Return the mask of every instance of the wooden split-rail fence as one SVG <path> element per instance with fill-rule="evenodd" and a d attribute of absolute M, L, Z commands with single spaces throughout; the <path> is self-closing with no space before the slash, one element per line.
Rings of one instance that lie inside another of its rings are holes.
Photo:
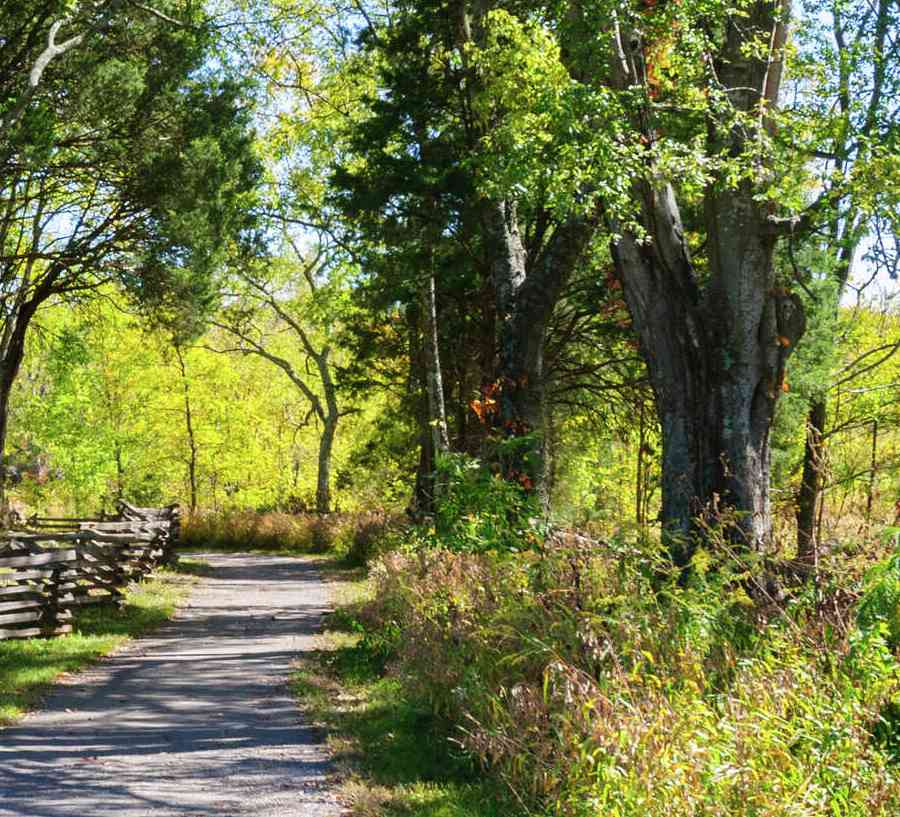
<path fill-rule="evenodd" d="M 141 508 L 122 502 L 117 516 L 102 519 L 32 517 L 0 535 L 0 640 L 52 636 L 70 632 L 73 612 L 80 606 L 109 602 L 121 603 L 124 587 L 152 571 L 156 566 L 174 562 L 180 527 L 178 505 L 161 508 Z"/>

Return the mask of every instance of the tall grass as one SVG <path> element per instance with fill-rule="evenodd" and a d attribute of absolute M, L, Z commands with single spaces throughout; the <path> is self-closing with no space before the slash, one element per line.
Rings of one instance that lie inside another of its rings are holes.
<path fill-rule="evenodd" d="M 252 550 L 292 553 L 334 553 L 354 563 L 364 563 L 379 549 L 381 541 L 403 528 L 403 522 L 399 517 L 378 511 L 355 514 L 292 514 L 279 512 L 230 511 L 217 513 L 198 513 L 189 516 L 183 521 L 181 543 L 185 548 L 239 551 Z"/>
<path fill-rule="evenodd" d="M 331 570 L 329 585 L 342 604 L 326 621 L 327 630 L 318 653 L 306 653 L 298 659 L 293 686 L 302 707 L 329 731 L 329 747 L 339 772 L 339 795 L 353 817 L 511 817 L 519 812 L 507 799 L 502 788 L 480 776 L 477 764 L 449 741 L 448 724 L 420 701 L 409 697 L 397 679 L 385 674 L 385 660 L 390 657 L 379 640 L 361 634 L 355 614 L 369 590 L 361 570 Z"/>
<path fill-rule="evenodd" d="M 373 563 L 374 599 L 358 615 L 368 650 L 378 649 L 407 699 L 421 702 L 447 725 L 453 740 L 532 812 L 572 817 L 797 817 L 894 815 L 900 813 L 900 635 L 900 556 L 870 569 L 862 552 L 831 554 L 820 566 L 818 581 L 775 589 L 756 581 L 767 567 L 761 560 L 738 563 L 712 551 L 699 554 L 690 583 L 666 580 L 655 550 L 624 543 L 591 543 L 582 537 L 560 536 L 534 552 L 469 554 L 438 548 L 384 554 Z"/>

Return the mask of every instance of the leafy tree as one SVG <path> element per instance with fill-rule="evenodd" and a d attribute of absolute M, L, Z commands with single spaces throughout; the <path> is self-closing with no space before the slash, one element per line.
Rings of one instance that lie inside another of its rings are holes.
<path fill-rule="evenodd" d="M 442 382 L 457 411 L 447 413 L 450 445 L 489 454 L 508 477 L 531 489 L 545 485 L 548 459 L 545 455 L 548 376 L 543 349 L 555 309 L 578 263 L 593 263 L 587 252 L 599 222 L 598 213 L 577 210 L 548 179 L 575 161 L 554 159 L 553 135 L 570 121 L 563 107 L 551 101 L 558 87 L 547 90 L 539 84 L 567 81 L 550 40 L 537 26 L 522 27 L 487 3 L 470 26 L 464 6 L 436 3 L 400 3 L 387 26 L 364 34 L 366 52 L 377 67 L 379 90 L 363 101 L 368 112 L 348 132 L 346 157 L 334 175 L 335 203 L 354 232 L 373 307 L 404 304 L 416 353 L 412 357 L 415 381 L 422 383 L 423 466 L 433 459 L 425 447 L 442 448 L 440 435 L 431 440 L 430 430 L 442 427 L 438 399 L 427 383 Z M 517 133 L 530 127 L 548 139 L 547 149 L 540 158 L 524 154 Z M 520 102 L 534 91 L 548 107 L 529 119 Z M 432 315 L 437 319 L 439 340 L 446 354 L 434 354 Z M 495 25 L 484 24 L 493 8 Z M 515 192 L 503 188 L 514 179 Z M 467 409 L 475 401 L 477 416 Z"/>
<path fill-rule="evenodd" d="M 816 127 L 805 139 L 822 165 L 818 177 L 819 196 L 808 219 L 818 227 L 802 241 L 796 241 L 817 263 L 805 264 L 802 251 L 789 248 L 787 261 L 800 278 L 827 281 L 831 285 L 817 288 L 809 307 L 832 324 L 837 322 L 840 303 L 852 285 L 852 272 L 862 263 L 868 270 L 864 277 L 886 272 L 896 279 L 897 226 L 900 221 L 900 202 L 896 183 L 897 128 L 900 111 L 900 81 L 896 10 L 887 1 L 871 5 L 859 3 L 837 4 L 809 19 L 798 33 L 800 56 L 797 62 L 799 114 Z M 797 503 L 798 558 L 810 562 L 815 560 L 816 511 L 821 499 L 828 436 L 828 401 L 837 380 L 827 368 L 808 394 L 805 447 Z M 872 352 L 875 358 L 896 352 L 900 344 L 889 341 Z"/>
<path fill-rule="evenodd" d="M 321 425 L 319 444 L 316 496 L 316 511 L 323 514 L 331 511 L 332 456 L 339 420 L 347 413 L 340 408 L 334 361 L 334 339 L 345 307 L 346 291 L 342 284 L 342 270 L 331 266 L 326 247 L 305 254 L 299 246 L 294 245 L 297 260 L 293 263 L 271 263 L 263 269 L 246 270 L 237 274 L 238 291 L 235 299 L 212 323 L 232 338 L 236 345 L 214 348 L 220 352 L 237 352 L 262 358 L 282 371 L 309 406 L 306 422 L 314 417 Z M 287 332 L 300 353 L 300 364 L 295 355 L 283 353 L 273 338 Z"/>
<path fill-rule="evenodd" d="M 211 41 L 206 18 L 195 4 L 174 0 L 152 7 L 141 4 L 40 2 L 36 0 L 4 10 L 9 32 L 0 45 L 0 60 L 5 64 L 2 105 L 7 114 L 0 140 L 0 199 L 0 450 L 4 447 L 11 389 L 20 369 L 28 329 L 39 308 L 51 299 L 83 294 L 115 279 L 143 301 L 181 308 L 186 298 L 201 304 L 210 300 L 209 276 L 227 245 L 248 222 L 244 206 L 257 174 L 248 134 L 249 112 L 242 108 L 240 86 L 204 78 L 201 69 Z M 53 46 L 63 28 L 68 33 L 67 48 Z"/>

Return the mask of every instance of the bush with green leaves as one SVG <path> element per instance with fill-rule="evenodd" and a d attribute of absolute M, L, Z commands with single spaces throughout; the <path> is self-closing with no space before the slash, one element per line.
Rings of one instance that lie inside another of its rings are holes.
<path fill-rule="evenodd" d="M 534 548 L 542 541 L 542 512 L 538 497 L 519 484 L 503 478 L 500 473 L 473 457 L 456 453 L 443 455 L 439 459 L 435 480 L 437 491 L 434 527 L 419 531 L 420 544 L 442 547 L 455 552 L 479 553 L 493 551 L 516 552 Z"/>
<path fill-rule="evenodd" d="M 890 647 L 895 650 L 900 648 L 900 550 L 881 563 L 875 566 L 869 573 L 867 587 L 858 607 L 858 622 L 861 629 L 866 630 L 881 627 Z M 896 529 L 887 529 L 884 538 L 889 541 L 891 535 L 900 532 Z"/>

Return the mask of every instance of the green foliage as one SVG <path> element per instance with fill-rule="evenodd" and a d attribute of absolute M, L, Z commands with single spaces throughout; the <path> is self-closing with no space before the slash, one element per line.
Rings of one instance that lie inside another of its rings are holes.
<path fill-rule="evenodd" d="M 367 629 L 359 617 L 359 601 L 344 603 L 326 621 L 325 647 L 317 654 L 302 658 L 292 684 L 302 706 L 328 727 L 335 760 L 345 772 L 342 797 L 355 817 L 508 817 L 520 813 L 491 781 L 481 778 L 471 760 L 455 748 L 445 722 L 435 716 L 431 710 L 409 697 L 395 679 L 384 676 L 386 662 L 394 657 L 396 636 L 386 640 L 382 631 Z M 363 593 L 362 583 L 347 585 L 345 575 L 337 574 L 331 577 L 341 582 L 341 592 L 356 597 Z"/>
<path fill-rule="evenodd" d="M 866 590 L 859 604 L 857 621 L 864 630 L 875 629 L 883 632 L 891 649 L 896 651 L 900 646 L 900 551 L 876 567 L 871 572 Z"/>
<path fill-rule="evenodd" d="M 424 544 L 443 547 L 455 552 L 519 551 L 536 547 L 541 541 L 539 523 L 541 512 L 538 498 L 518 484 L 505 479 L 476 459 L 460 454 L 447 454 L 439 459 L 435 481 L 438 488 L 434 527 L 422 534 Z"/>
<path fill-rule="evenodd" d="M 143 505 L 179 500 L 187 507 L 190 496 L 188 479 L 189 443 L 186 429 L 184 379 L 168 338 L 137 320 L 111 289 L 102 289 L 101 298 L 73 309 L 58 303 L 41 311 L 13 394 L 8 452 L 23 478 L 15 487 L 15 498 L 29 509 L 91 512 L 110 510 L 120 495 Z M 238 354 L 215 354 L 203 347 L 227 348 L 231 341 L 214 330 L 183 350 L 197 452 L 196 475 L 199 505 L 210 511 L 246 509 L 299 511 L 314 507 L 319 429 L 307 416 L 308 406 L 286 377 L 280 377 L 266 360 Z M 339 425 L 332 464 L 335 474 L 334 497 L 337 506 L 348 510 L 404 501 L 405 475 L 379 452 L 363 463 L 358 456 L 364 448 L 369 419 L 383 409 L 384 399 L 374 398 Z M 302 351 L 288 343 L 277 322 L 268 348 L 303 371 Z"/>

